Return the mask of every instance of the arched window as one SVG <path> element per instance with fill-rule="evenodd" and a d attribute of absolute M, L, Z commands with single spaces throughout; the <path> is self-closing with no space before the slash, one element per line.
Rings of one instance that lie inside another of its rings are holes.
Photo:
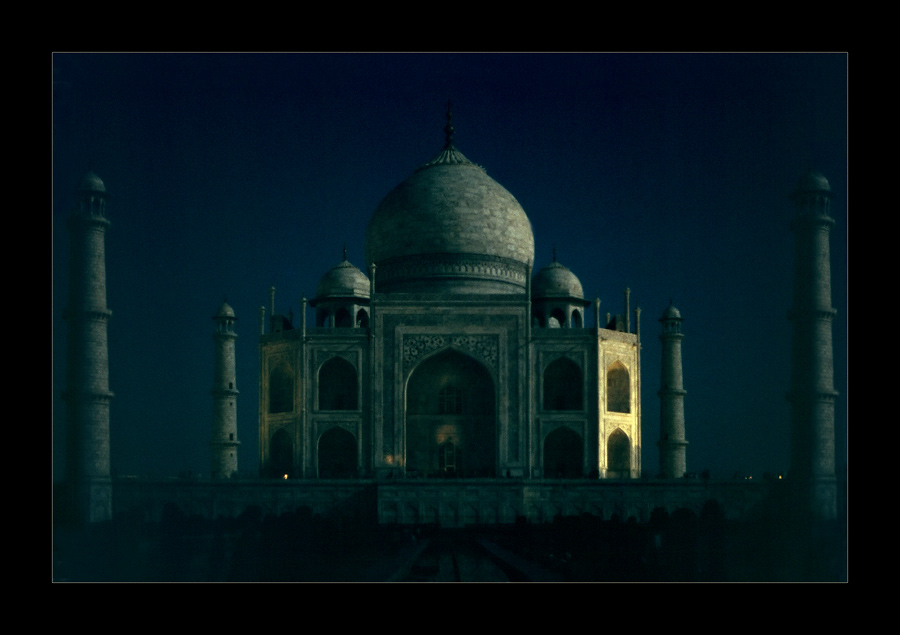
<path fill-rule="evenodd" d="M 630 380 L 628 371 L 621 362 L 616 362 L 607 370 L 607 410 L 611 412 L 630 413 Z"/>
<path fill-rule="evenodd" d="M 318 472 L 320 478 L 352 478 L 357 476 L 357 443 L 353 434 L 339 427 L 333 427 L 320 436 L 318 451 Z"/>
<path fill-rule="evenodd" d="M 545 370 L 543 378 L 544 391 L 544 399 L 543 406 L 545 410 L 580 410 L 584 408 L 583 402 L 582 373 L 577 364 L 568 358 L 562 357 L 549 364 Z"/>
<path fill-rule="evenodd" d="M 289 412 L 293 411 L 293 373 L 287 363 L 281 363 L 274 368 L 270 373 L 269 380 L 269 402 L 268 413 L 274 413 Z"/>
<path fill-rule="evenodd" d="M 463 392 L 460 388 L 453 386 L 446 386 L 438 392 L 438 410 L 439 414 L 448 414 L 455 415 L 462 414 L 463 410 Z"/>
<path fill-rule="evenodd" d="M 353 326 L 353 322 L 350 313 L 346 308 L 342 307 L 335 312 L 334 318 L 335 322 L 334 326 L 338 328 L 349 328 Z"/>
<path fill-rule="evenodd" d="M 559 308 L 554 308 L 551 313 L 551 318 L 556 320 L 558 326 L 562 327 L 566 326 L 567 322 L 565 312 Z"/>
<path fill-rule="evenodd" d="M 575 328 L 582 328 L 582 319 L 581 312 L 576 309 L 572 311 L 572 326 Z"/>
<path fill-rule="evenodd" d="M 339 357 L 334 357 L 321 366 L 318 377 L 318 410 L 358 410 L 358 384 L 356 370 L 351 363 Z"/>
<path fill-rule="evenodd" d="M 630 474 L 630 442 L 627 436 L 621 429 L 618 429 L 610 435 L 607 445 L 607 460 L 608 476 L 613 477 L 628 477 Z"/>
<path fill-rule="evenodd" d="M 583 441 L 580 435 L 570 428 L 559 428 L 548 434 L 544 441 L 543 469 L 545 478 L 577 478 L 583 476 Z"/>
<path fill-rule="evenodd" d="M 368 313 L 365 309 L 361 309 L 357 312 L 356 321 L 358 327 L 363 328 L 367 328 L 369 324 L 369 318 Z"/>

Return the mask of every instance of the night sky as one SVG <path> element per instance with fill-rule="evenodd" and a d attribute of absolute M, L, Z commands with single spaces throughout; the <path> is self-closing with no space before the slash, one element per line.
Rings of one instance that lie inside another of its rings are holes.
<path fill-rule="evenodd" d="M 809 167 L 828 177 L 833 191 L 832 265 L 838 464 L 846 463 L 847 358 L 847 55 L 832 54 L 78 54 L 53 55 L 52 297 L 53 345 L 53 465 L 57 478 L 64 462 L 65 321 L 69 246 L 65 220 L 72 208 L 73 191 L 87 170 L 97 172 L 111 194 L 107 246 L 112 453 L 113 473 L 155 476 L 209 473 L 213 362 L 213 315 L 225 298 L 239 316 L 237 350 L 240 473 L 258 474 L 258 311 L 275 285 L 277 312 L 293 311 L 298 325 L 302 297 L 313 298 L 319 277 L 340 261 L 345 244 L 350 262 L 364 269 L 365 226 L 383 196 L 442 148 L 447 100 L 452 100 L 455 147 L 518 198 L 534 226 L 537 271 L 556 257 L 581 279 L 587 299 L 601 298 L 601 314 L 623 312 L 625 287 L 631 288 L 631 307 L 641 306 L 643 471 L 652 477 L 658 468 L 660 349 L 658 319 L 671 300 L 683 315 L 687 469 L 719 477 L 789 470 L 789 380 L 793 242 L 789 193 Z"/>

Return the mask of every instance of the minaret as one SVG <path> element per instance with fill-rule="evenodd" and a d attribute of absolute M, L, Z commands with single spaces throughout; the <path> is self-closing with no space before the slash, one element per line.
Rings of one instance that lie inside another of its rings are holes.
<path fill-rule="evenodd" d="M 688 444 L 685 438 L 684 398 L 681 347 L 683 336 L 681 329 L 682 318 L 680 313 L 671 303 L 660 319 L 662 330 L 660 337 L 662 344 L 662 362 L 661 387 L 658 392 L 661 407 L 659 448 L 660 452 L 660 478 L 680 478 L 686 473 L 686 448 Z"/>
<path fill-rule="evenodd" d="M 832 195 L 828 181 L 820 174 L 809 172 L 801 179 L 791 197 L 795 205 L 795 214 L 791 227 L 795 239 L 794 296 L 789 318 L 792 325 L 792 355 L 790 400 L 791 416 L 791 466 L 790 479 L 797 497 L 794 502 L 795 508 L 808 512 L 812 519 L 833 519 L 837 513 L 837 493 L 835 475 L 834 435 L 835 399 L 833 368 L 832 322 L 836 312 L 831 306 L 830 231 L 835 222 L 829 213 Z"/>
<path fill-rule="evenodd" d="M 211 393 L 213 397 L 213 419 L 211 445 L 211 473 L 213 478 L 229 478 L 236 475 L 238 470 L 237 448 L 239 444 L 237 436 L 237 420 L 236 401 L 238 394 L 236 384 L 235 341 L 237 337 L 234 327 L 236 318 L 233 310 L 227 303 L 223 303 L 214 317 L 216 328 L 214 335 L 215 353 L 213 387 Z"/>
<path fill-rule="evenodd" d="M 76 524 L 106 521 L 112 519 L 112 491 L 110 461 L 110 403 L 113 396 L 109 389 L 108 322 L 111 314 L 106 305 L 105 234 L 110 223 L 106 217 L 107 192 L 102 179 L 89 172 L 76 191 L 76 206 L 69 219 L 71 247 L 69 299 L 65 314 L 68 329 L 67 374 L 65 395 L 67 420 L 66 453 L 69 500 Z"/>

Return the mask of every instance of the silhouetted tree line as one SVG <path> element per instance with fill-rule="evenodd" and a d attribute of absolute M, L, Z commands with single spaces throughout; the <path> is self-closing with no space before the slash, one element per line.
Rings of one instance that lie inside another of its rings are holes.
<path fill-rule="evenodd" d="M 319 516 L 304 507 L 277 516 L 264 514 L 258 506 L 250 507 L 237 518 L 212 520 L 186 514 L 174 504 L 168 504 L 158 523 L 145 522 L 141 513 L 121 514 L 114 520 L 81 531 L 59 528 L 54 535 L 54 581 L 240 582 L 249 581 L 362 581 L 377 558 L 387 559 L 418 536 L 436 533 L 437 529 L 377 525 L 372 519 L 349 515 Z M 842 521 L 813 528 L 800 528 L 789 522 L 789 502 L 776 494 L 748 520 L 729 521 L 717 501 L 709 500 L 698 514 L 688 509 L 655 509 L 647 523 L 615 515 L 606 520 L 590 515 L 556 517 L 552 523 L 534 525 L 519 517 L 514 525 L 471 528 L 472 534 L 481 535 L 568 581 L 699 582 L 738 581 L 830 581 L 846 579 L 846 535 Z"/>
<path fill-rule="evenodd" d="M 634 582 L 706 582 L 841 581 L 846 579 L 846 534 L 843 520 L 802 528 L 793 523 L 788 512 L 788 501 L 782 496 L 774 496 L 749 519 L 728 521 L 720 504 L 713 500 L 706 501 L 699 514 L 681 507 L 670 513 L 662 508 L 654 509 L 648 522 L 642 523 L 631 517 L 625 519 L 615 514 L 607 520 L 588 514 L 577 516 L 557 516 L 551 524 L 531 524 L 521 517 L 513 528 L 492 528 L 492 538 L 495 542 L 571 582 L 629 581 Z"/>

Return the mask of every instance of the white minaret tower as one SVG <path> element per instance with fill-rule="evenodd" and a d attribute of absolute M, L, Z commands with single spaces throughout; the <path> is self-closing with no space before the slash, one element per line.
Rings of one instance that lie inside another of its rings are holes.
<path fill-rule="evenodd" d="M 69 299 L 65 314 L 68 329 L 67 374 L 65 395 L 67 420 L 66 441 L 67 445 L 66 460 L 71 510 L 77 524 L 107 521 L 112 518 L 112 491 L 110 461 L 110 403 L 113 396 L 109 389 L 108 322 L 111 314 L 106 305 L 105 235 L 109 222 L 106 216 L 107 191 L 102 179 L 89 172 L 76 191 L 76 207 L 69 219 L 71 246 Z"/>
<path fill-rule="evenodd" d="M 685 438 L 684 397 L 681 346 L 683 335 L 681 328 L 682 316 L 671 303 L 660 319 L 662 330 L 660 337 L 662 344 L 662 361 L 661 386 L 658 392 L 661 407 L 660 424 L 660 439 L 658 443 L 660 454 L 660 478 L 680 478 L 686 473 L 686 447 L 688 443 Z"/>
<path fill-rule="evenodd" d="M 791 414 L 791 468 L 790 477 L 796 497 L 795 507 L 809 513 L 812 519 L 834 519 L 837 514 L 837 492 L 835 474 L 834 436 L 835 398 L 837 394 L 834 390 L 832 324 L 836 311 L 831 307 L 830 231 L 835 222 L 829 213 L 832 194 L 828 181 L 821 174 L 809 172 L 801 179 L 791 197 L 796 209 L 791 227 L 795 237 L 794 298 L 789 317 L 792 327 L 792 356 L 790 400 Z"/>
<path fill-rule="evenodd" d="M 215 356 L 213 386 L 211 393 L 213 397 L 213 419 L 211 445 L 211 474 L 213 478 L 229 478 L 235 476 L 238 470 L 237 450 L 239 443 L 237 436 L 237 419 L 236 402 L 238 394 L 236 383 L 235 341 L 237 337 L 234 329 L 236 318 L 233 310 L 227 303 L 223 303 L 214 317 L 216 328 L 214 335 L 215 347 Z"/>

